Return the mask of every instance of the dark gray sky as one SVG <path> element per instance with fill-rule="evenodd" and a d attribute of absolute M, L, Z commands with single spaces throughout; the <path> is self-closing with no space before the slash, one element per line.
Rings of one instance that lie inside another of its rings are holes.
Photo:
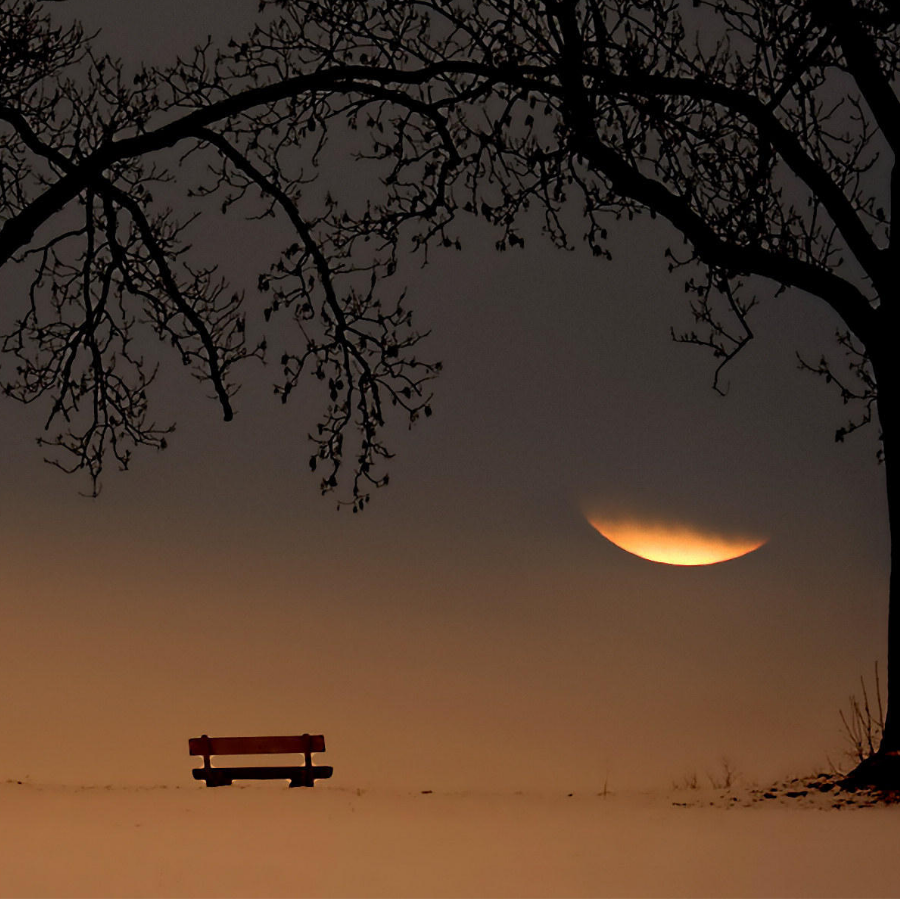
<path fill-rule="evenodd" d="M 391 484 L 361 517 L 336 511 L 306 467 L 314 411 L 276 403 L 266 370 L 251 371 L 230 425 L 179 370 L 163 379 L 157 413 L 179 421 L 168 451 L 138 455 L 132 473 L 107 476 L 99 501 L 78 497 L 82 484 L 43 464 L 34 442 L 42 416 L 7 403 L 0 535 L 7 550 L 1 585 L 6 626 L 0 633 L 0 754 L 8 776 L 51 780 L 176 782 L 190 776 L 185 741 L 194 734 L 324 732 L 340 783 L 509 788 L 539 785 L 572 789 L 664 784 L 689 770 L 712 771 L 723 753 L 751 778 L 809 769 L 841 756 L 838 709 L 884 648 L 888 565 L 886 521 L 874 428 L 835 446 L 832 435 L 845 414 L 836 394 L 796 368 L 795 349 L 816 360 L 837 325 L 813 300 L 790 292 L 757 311 L 757 338 L 727 374 L 732 388 L 725 400 L 711 390 L 713 359 L 669 339 L 669 326 L 691 326 L 681 282 L 666 275 L 664 225 L 642 218 L 615 234 L 613 263 L 556 251 L 531 235 L 526 252 L 497 254 L 483 225 L 464 226 L 466 249 L 405 273 L 420 326 L 434 329 L 427 348 L 445 363 L 430 420 L 397 437 Z M 63 9 L 102 31 L 99 44 L 131 59 L 165 60 L 207 34 L 240 33 L 252 23 L 256 2 L 73 0 Z M 716 566 L 683 569 L 644 561 L 609 545 L 583 519 L 588 507 L 619 509 L 769 535 L 769 543 L 751 556 Z M 232 232 L 211 223 L 200 249 L 227 260 L 246 259 L 248 285 L 263 265 Z"/>

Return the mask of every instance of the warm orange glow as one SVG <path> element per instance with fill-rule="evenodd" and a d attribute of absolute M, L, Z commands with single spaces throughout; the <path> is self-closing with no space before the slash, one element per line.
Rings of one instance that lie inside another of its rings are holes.
<path fill-rule="evenodd" d="M 757 549 L 767 542 L 765 538 L 741 536 L 727 536 L 698 530 L 689 526 L 632 520 L 604 520 L 588 517 L 590 524 L 608 540 L 625 551 L 648 560 L 673 565 L 689 566 L 708 565 L 740 557 Z"/>

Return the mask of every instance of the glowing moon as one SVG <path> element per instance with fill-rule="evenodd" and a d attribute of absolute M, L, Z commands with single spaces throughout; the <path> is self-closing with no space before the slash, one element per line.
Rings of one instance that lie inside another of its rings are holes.
<path fill-rule="evenodd" d="M 746 536 L 729 536 L 701 531 L 689 526 L 632 520 L 604 520 L 588 517 L 589 523 L 609 541 L 627 552 L 648 560 L 671 565 L 690 566 L 708 565 L 741 557 L 757 549 L 766 543 L 766 538 L 753 538 Z"/>

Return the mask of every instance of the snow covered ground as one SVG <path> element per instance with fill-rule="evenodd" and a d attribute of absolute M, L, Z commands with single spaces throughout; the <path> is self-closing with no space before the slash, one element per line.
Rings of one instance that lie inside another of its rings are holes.
<path fill-rule="evenodd" d="M 864 806 L 865 799 L 798 785 L 784 785 L 773 800 L 749 789 L 571 795 L 361 791 L 321 782 L 315 789 L 288 789 L 280 783 L 245 783 L 215 790 L 192 784 L 151 787 L 77 787 L 11 782 L 0 784 L 0 892 L 4 896 L 242 896 L 549 896 L 900 896 L 900 873 L 895 865 L 900 844 L 900 806 Z M 807 791 L 799 797 L 786 796 L 791 787 Z"/>

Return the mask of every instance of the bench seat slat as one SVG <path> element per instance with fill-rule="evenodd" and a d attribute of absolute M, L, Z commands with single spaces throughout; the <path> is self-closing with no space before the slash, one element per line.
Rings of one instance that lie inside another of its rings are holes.
<path fill-rule="evenodd" d="M 211 774 L 214 780 L 249 779 L 295 779 L 310 775 L 314 778 L 319 779 L 331 778 L 334 769 L 330 766 L 313 766 L 308 768 L 304 766 L 271 766 L 269 767 L 215 767 L 210 769 L 200 768 L 193 769 L 192 773 L 195 780 L 206 780 Z"/>
<path fill-rule="evenodd" d="M 325 752 L 324 735 L 301 735 L 295 736 L 220 737 L 206 738 L 193 738 L 189 739 L 190 755 L 201 756 L 208 752 L 212 755 L 252 755 L 274 753 L 292 753 Z"/>

